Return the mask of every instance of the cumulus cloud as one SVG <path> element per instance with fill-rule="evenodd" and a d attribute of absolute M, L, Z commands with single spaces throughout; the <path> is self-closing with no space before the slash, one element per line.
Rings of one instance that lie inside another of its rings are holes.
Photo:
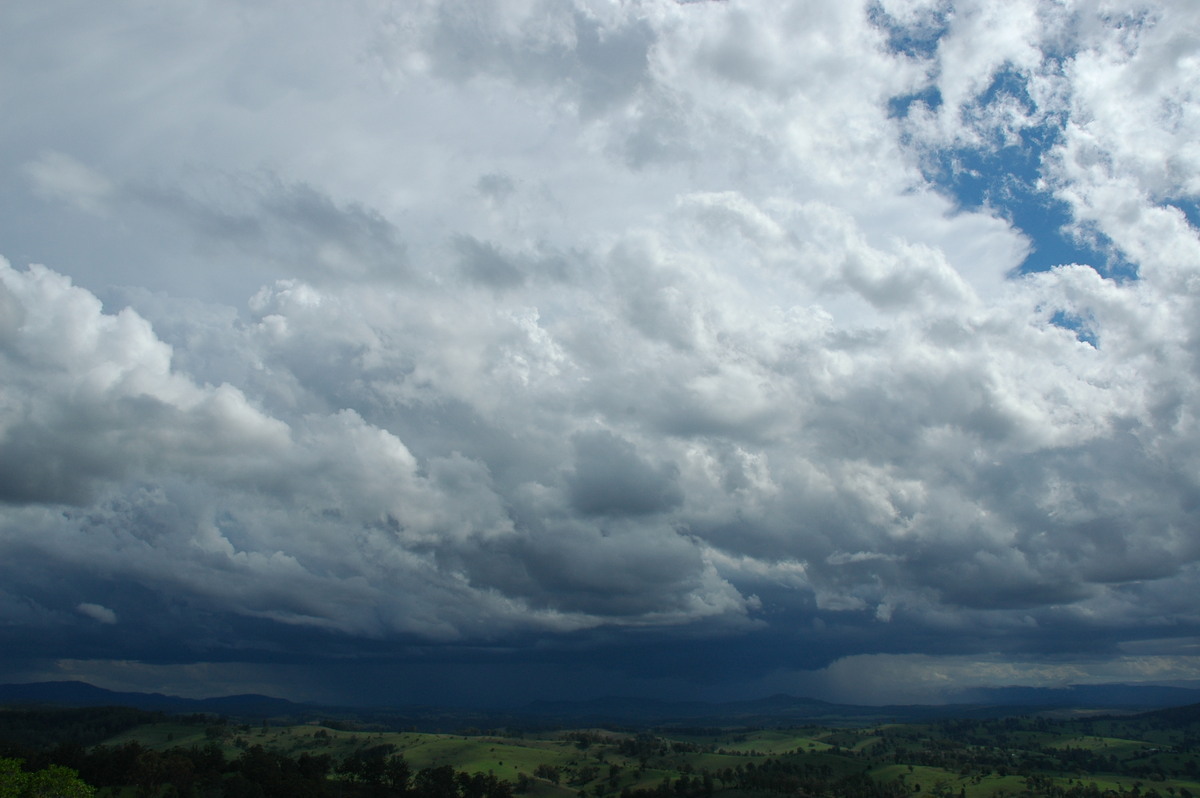
<path fill-rule="evenodd" d="M 0 182 L 12 218 L 0 221 L 8 257 L 0 272 L 0 610 L 38 657 L 179 663 L 372 655 L 461 658 L 463 647 L 529 652 L 519 665 L 579 656 L 641 685 L 629 652 L 641 645 L 646 666 L 713 683 L 869 655 L 1037 657 L 1077 649 L 1091 666 L 1133 644 L 1195 636 L 1197 466 L 1198 282 L 1194 12 L 1186 2 L 1084 9 L 1051 2 L 888 2 L 742 5 L 737 3 L 428 3 L 247 14 L 219 4 L 170 51 L 157 41 L 173 24 L 149 9 L 144 30 L 99 25 L 86 8 L 65 32 L 34 11 L 3 11 L 26 40 L 88 41 L 91 70 L 26 69 L 21 84 L 0 78 L 5 97 L 52 97 L 12 123 L 0 145 L 13 180 Z M 1101 259 L 1030 271 L 1025 259 L 1051 233 L 1086 243 Z M 1061 230 L 1033 227 L 1028 203 L 1062 214 Z"/>
<path fill-rule="evenodd" d="M 8 532 L 26 539 L 15 525 L 40 532 L 23 543 L 78 569 L 96 556 L 169 592 L 184 591 L 221 609 L 283 623 L 377 636 L 401 631 L 452 639 L 491 627 L 578 628 L 603 622 L 618 582 L 633 603 L 621 615 L 711 615 L 706 596 L 714 589 L 736 597 L 721 610 L 738 611 L 736 594 L 706 567 L 692 545 L 667 527 L 657 534 L 669 547 L 653 559 L 630 559 L 621 538 L 614 539 L 611 569 L 578 571 L 594 599 L 570 599 L 564 568 L 602 544 L 585 528 L 563 550 L 536 535 L 562 535 L 517 527 L 484 462 L 452 451 L 417 459 L 399 438 L 349 409 L 272 418 L 229 384 L 201 386 L 171 369 L 171 351 L 131 309 L 109 316 L 91 294 L 41 266 L 23 272 L 4 266 L 6 295 L 24 323 L 5 349 L 4 499 L 15 506 Z M 582 503 L 584 513 L 643 513 L 680 502 L 669 467 L 640 466 L 662 481 L 642 497 L 620 495 L 630 476 L 621 467 L 641 463 L 628 447 L 602 437 L 580 439 L 580 475 L 569 481 L 573 506 Z M 323 296 L 310 288 L 289 285 L 256 302 L 261 311 L 291 307 L 317 316 L 299 322 L 322 324 Z M 290 319 L 273 312 L 262 317 L 271 337 L 288 338 Z M 486 550 L 495 548 L 524 579 L 499 571 Z M 58 517 L 36 511 L 44 504 L 75 506 Z M 187 563 L 159 573 L 160 565 L 175 559 Z M 543 556 L 559 563 L 557 569 L 538 566 Z"/>
<path fill-rule="evenodd" d="M 2 262 L 0 273 L 7 304 L 20 324 L 5 337 L 1 352 L 6 374 L 2 433 L 5 446 L 0 462 L 0 497 L 9 502 L 87 503 L 101 484 L 159 467 L 165 458 L 177 456 L 195 466 L 222 460 L 231 477 L 278 451 L 287 431 L 255 411 L 240 391 L 228 385 L 199 387 L 170 370 L 170 348 L 156 338 L 149 324 L 131 309 L 107 316 L 93 294 L 71 284 L 70 279 L 37 265 L 22 273 Z"/>
<path fill-rule="evenodd" d="M 113 624 L 117 623 L 117 616 L 115 612 L 108 608 L 98 604 L 84 602 L 77 605 L 76 610 L 82 614 L 95 620 L 103 624 Z"/>

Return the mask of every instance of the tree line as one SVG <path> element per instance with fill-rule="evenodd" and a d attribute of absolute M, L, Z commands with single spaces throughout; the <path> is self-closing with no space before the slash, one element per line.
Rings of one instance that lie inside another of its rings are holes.
<path fill-rule="evenodd" d="M 490 774 L 469 773 L 444 766 L 413 770 L 401 755 L 388 755 L 387 746 L 359 750 L 337 763 L 331 755 L 302 753 L 294 758 L 254 744 L 229 760 L 216 743 L 156 751 L 134 742 L 113 746 L 100 745 L 89 749 L 69 742 L 41 752 L 27 751 L 23 757 L 0 758 L 0 798 L 38 798 L 62 795 L 71 798 L 91 798 L 133 787 L 138 798 L 432 798 L 513 798 L 513 785 Z M 53 780 L 60 791 L 44 791 Z M 64 792 L 67 783 L 74 792 Z"/>

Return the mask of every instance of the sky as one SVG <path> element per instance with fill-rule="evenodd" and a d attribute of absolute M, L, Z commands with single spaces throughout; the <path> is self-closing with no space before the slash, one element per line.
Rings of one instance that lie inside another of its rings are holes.
<path fill-rule="evenodd" d="M 82 679 L 104 687 L 200 696 L 252 692 L 320 702 L 485 705 L 617 695 L 718 701 L 783 692 L 858 703 L 951 701 L 975 686 L 1197 681 L 1200 667 L 1200 6 L 1192 0 L 409 0 L 172 2 L 56 0 L 0 5 L 0 595 L 0 682 Z"/>

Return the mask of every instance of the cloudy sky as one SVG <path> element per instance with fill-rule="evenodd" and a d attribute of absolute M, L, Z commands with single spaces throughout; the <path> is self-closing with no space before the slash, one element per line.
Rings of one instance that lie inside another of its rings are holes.
<path fill-rule="evenodd" d="M 0 680 L 84 679 L 108 687 L 203 695 L 252 691 L 310 700 L 475 703 L 615 694 L 720 699 L 789 692 L 845 701 L 943 700 L 970 686 L 1200 679 L 1200 6 L 1192 0 L 494 0 L 107 2 L 57 0 L 0 6 L 0 618 Z"/>

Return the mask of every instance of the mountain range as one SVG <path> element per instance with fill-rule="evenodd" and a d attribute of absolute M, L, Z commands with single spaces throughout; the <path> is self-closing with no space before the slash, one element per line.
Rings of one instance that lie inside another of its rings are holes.
<path fill-rule="evenodd" d="M 757 726 L 878 722 L 886 720 L 913 721 L 945 717 L 990 717 L 1071 709 L 1085 710 L 1140 711 L 1200 703 L 1200 690 L 1176 687 L 1115 684 L 1047 688 L 1007 687 L 973 690 L 969 702 L 941 705 L 856 706 L 782 694 L 754 700 L 723 702 L 687 702 L 621 697 L 612 697 L 581 701 L 539 701 L 511 709 L 470 709 L 420 706 L 398 707 L 339 707 L 300 703 L 258 694 L 193 699 L 155 693 L 116 692 L 78 681 L 0 684 L 0 705 L 73 706 L 123 706 L 170 713 L 204 713 L 239 719 L 275 719 L 296 722 L 317 719 L 430 730 L 514 727 L 576 727 L 599 724 L 638 726 Z"/>

